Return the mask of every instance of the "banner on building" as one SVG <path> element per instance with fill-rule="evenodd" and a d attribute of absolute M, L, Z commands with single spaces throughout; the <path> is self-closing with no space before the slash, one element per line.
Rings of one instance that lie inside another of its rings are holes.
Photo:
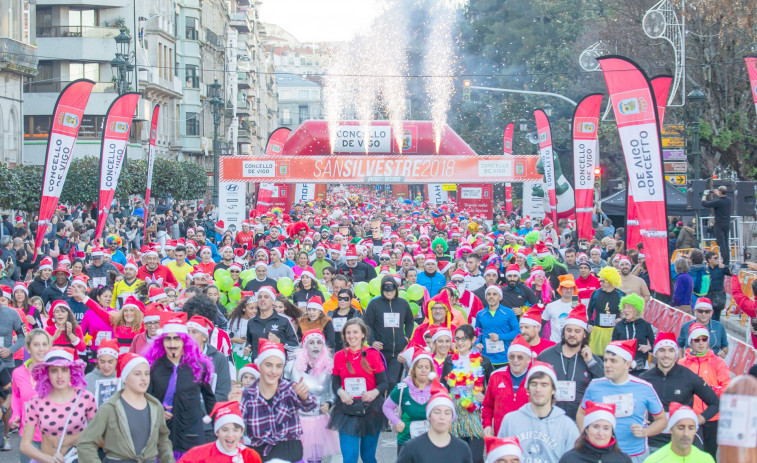
<path fill-rule="evenodd" d="M 122 167 L 133 119 L 138 101 L 141 93 L 131 92 L 117 97 L 111 105 L 106 114 L 103 131 L 101 150 L 100 189 L 98 201 L 98 220 L 94 239 L 99 241 L 114 197 Z"/>
<path fill-rule="evenodd" d="M 483 183 L 481 184 L 465 184 L 459 185 L 456 203 L 459 210 L 463 210 L 468 212 L 473 216 L 482 217 L 490 222 L 493 215 L 493 185 L 490 183 Z"/>
<path fill-rule="evenodd" d="M 53 111 L 46 152 L 43 186 L 42 190 L 35 243 L 34 257 L 36 258 L 37 251 L 41 246 L 51 220 L 59 201 L 73 155 L 74 146 L 77 138 L 83 115 L 95 82 L 85 79 L 79 79 L 68 84 L 59 95 Z"/>
<path fill-rule="evenodd" d="M 449 197 L 448 193 L 444 188 L 444 184 L 438 183 L 434 183 L 432 184 L 428 184 L 428 195 L 430 204 L 440 205 L 445 202 L 449 201 Z"/>
<path fill-rule="evenodd" d="M 754 103 L 757 111 L 757 56 L 750 56 L 745 58 L 748 74 L 750 82 L 750 87 Z"/>
<path fill-rule="evenodd" d="M 553 222 L 557 225 L 557 197 L 556 188 L 555 169 L 551 136 L 551 130 L 549 120 L 545 112 L 538 108 L 534 113 L 536 121 L 541 161 L 544 173 L 544 181 L 549 204 L 549 214 Z"/>
<path fill-rule="evenodd" d="M 573 158 L 575 205 L 577 231 L 579 239 L 584 239 L 591 241 L 594 235 L 594 230 L 592 226 L 592 219 L 594 203 L 594 168 L 599 165 L 598 127 L 603 95 L 598 93 L 589 95 L 580 101 L 575 110 L 573 118 Z"/>
<path fill-rule="evenodd" d="M 504 132 L 503 143 L 503 154 L 511 156 L 513 155 L 513 139 L 514 123 L 508 123 L 505 128 Z"/>
<path fill-rule="evenodd" d="M 406 183 L 443 183 L 516 182 L 542 179 L 536 168 L 538 156 L 509 156 L 497 155 L 487 156 L 465 155 L 426 156 L 378 155 L 341 155 L 337 156 L 241 156 L 235 157 L 223 156 L 220 160 L 220 178 L 224 181 L 291 183 L 360 183 L 383 184 Z"/>
<path fill-rule="evenodd" d="M 148 149 L 147 183 L 146 188 L 144 210 L 144 227 L 143 236 L 147 237 L 147 226 L 149 215 L 149 209 L 151 192 L 151 188 L 155 156 L 156 146 L 156 139 L 160 106 L 159 104 L 154 107 L 151 121 L 150 130 L 150 135 Z"/>
<path fill-rule="evenodd" d="M 662 153 L 655 97 L 649 81 L 644 73 L 636 64 L 624 57 L 610 56 L 598 59 L 608 88 L 626 164 L 629 182 L 633 186 L 631 191 L 636 208 L 642 243 L 649 273 L 652 290 L 670 296 L 670 272 L 667 231 L 667 219 L 665 197 L 665 187 L 662 165 Z"/>

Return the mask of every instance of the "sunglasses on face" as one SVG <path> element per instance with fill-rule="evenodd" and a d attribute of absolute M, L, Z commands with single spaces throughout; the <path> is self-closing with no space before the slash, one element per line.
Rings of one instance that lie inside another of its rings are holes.
<path fill-rule="evenodd" d="M 342 301 L 350 301 L 350 297 L 346 296 L 341 296 L 337 298 L 339 299 L 337 300 Z"/>
<path fill-rule="evenodd" d="M 701 310 L 702 309 L 694 311 L 699 314 L 708 314 L 712 312 L 708 310 Z"/>
<path fill-rule="evenodd" d="M 396 286 L 392 285 L 384 285 L 383 287 L 382 285 L 382 290 L 385 291 L 389 292 L 394 291 L 396 290 Z"/>
<path fill-rule="evenodd" d="M 388 261 L 391 259 L 387 257 L 382 257 L 381 256 L 380 261 Z"/>
<path fill-rule="evenodd" d="M 240 271 L 236 270 L 230 270 L 230 273 L 241 273 Z"/>
<path fill-rule="evenodd" d="M 456 284 L 460 284 L 464 283 L 464 280 L 460 279 L 455 279 L 451 280 L 452 282 L 452 283 Z"/>
<path fill-rule="evenodd" d="M 708 342 L 708 338 L 706 337 L 701 337 L 703 338 L 699 338 L 692 340 L 692 343 L 699 343 Z"/>

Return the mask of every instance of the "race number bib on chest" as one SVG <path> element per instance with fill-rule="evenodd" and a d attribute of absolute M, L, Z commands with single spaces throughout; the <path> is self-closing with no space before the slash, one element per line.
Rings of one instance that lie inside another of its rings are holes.
<path fill-rule="evenodd" d="M 632 416 L 634 408 L 634 399 L 633 394 L 630 393 L 626 394 L 621 394 L 606 396 L 602 396 L 602 402 L 614 404 L 616 408 L 616 417 L 620 418 L 625 417 Z"/>
<path fill-rule="evenodd" d="M 384 313 L 384 328 L 400 328 L 400 313 Z"/>
<path fill-rule="evenodd" d="M 366 379 L 361 377 L 356 377 L 352 378 L 344 378 L 344 389 L 350 397 L 357 398 L 361 397 L 363 393 L 367 392 Z"/>
<path fill-rule="evenodd" d="M 615 321 L 616 317 L 614 314 L 600 314 L 599 316 L 600 326 L 603 327 L 612 327 L 615 325 Z"/>
<path fill-rule="evenodd" d="M 411 438 L 415 438 L 428 432 L 429 426 L 429 422 L 425 420 L 421 421 L 410 421 L 410 429 L 409 433 Z"/>
<path fill-rule="evenodd" d="M 576 381 L 557 381 L 557 389 L 555 397 L 557 401 L 574 401 L 576 398 Z"/>
<path fill-rule="evenodd" d="M 345 325 L 347 321 L 347 318 L 341 317 L 339 318 L 333 318 L 332 320 L 335 331 L 340 332 L 341 332 Z"/>
<path fill-rule="evenodd" d="M 505 348 L 504 347 L 504 341 L 500 340 L 496 341 L 492 341 L 491 339 L 485 339 L 485 344 L 487 353 L 492 354 L 504 352 Z"/>

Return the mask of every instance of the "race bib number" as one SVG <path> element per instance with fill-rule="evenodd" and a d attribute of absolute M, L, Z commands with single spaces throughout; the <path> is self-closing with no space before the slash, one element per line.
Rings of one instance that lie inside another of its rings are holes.
<path fill-rule="evenodd" d="M 616 316 L 613 314 L 600 314 L 599 316 L 600 326 L 603 327 L 613 327 L 615 324 Z"/>
<path fill-rule="evenodd" d="M 719 445 L 724 445 L 745 448 L 753 448 L 754 444 L 757 439 L 757 397 L 741 395 L 725 395 L 721 398 L 720 413 L 717 441 Z"/>
<path fill-rule="evenodd" d="M 425 420 L 421 421 L 410 421 L 410 429 L 409 431 L 411 439 L 422 435 L 428 432 L 429 426 L 429 422 Z"/>
<path fill-rule="evenodd" d="M 114 393 L 118 390 L 118 379 L 108 379 L 106 380 L 98 380 L 96 383 L 95 393 L 95 397 L 97 401 L 98 407 L 112 397 Z"/>
<path fill-rule="evenodd" d="M 98 288 L 107 284 L 107 277 L 94 277 L 93 279 L 92 277 L 92 282 L 93 288 Z"/>
<path fill-rule="evenodd" d="M 128 353 L 130 349 L 130 346 L 121 346 L 119 349 L 119 355 L 122 355 Z"/>
<path fill-rule="evenodd" d="M 493 341 L 489 338 L 485 339 L 485 344 L 487 353 L 491 354 L 500 353 L 505 351 L 504 341 L 500 340 L 496 341 Z"/>
<path fill-rule="evenodd" d="M 333 318 L 332 320 L 334 327 L 335 331 L 340 332 L 341 332 L 345 325 L 347 321 L 347 318 L 341 317 L 339 318 Z"/>
<path fill-rule="evenodd" d="M 95 346 L 99 346 L 102 341 L 104 340 L 108 340 L 112 338 L 112 334 L 113 333 L 109 332 L 99 331 L 95 339 Z"/>
<path fill-rule="evenodd" d="M 307 305 L 307 302 L 297 302 L 298 308 L 305 309 L 306 309 Z"/>
<path fill-rule="evenodd" d="M 603 403 L 610 403 L 615 405 L 616 409 L 616 417 L 621 418 L 630 416 L 633 414 L 634 406 L 634 399 L 633 394 L 619 394 L 615 395 L 605 396 L 601 399 Z"/>
<path fill-rule="evenodd" d="M 344 378 L 344 389 L 350 397 L 356 398 L 360 398 L 367 390 L 366 379 L 361 377 L 356 377 L 352 378 Z"/>
<path fill-rule="evenodd" d="M 400 328 L 400 313 L 384 313 L 384 328 Z"/>
<path fill-rule="evenodd" d="M 557 388 L 555 397 L 557 401 L 574 401 L 576 398 L 576 381 L 557 381 Z"/>

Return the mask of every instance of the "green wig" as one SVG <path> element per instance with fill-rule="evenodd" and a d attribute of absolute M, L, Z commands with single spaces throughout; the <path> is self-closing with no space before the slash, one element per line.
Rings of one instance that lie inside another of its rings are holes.
<path fill-rule="evenodd" d="M 539 232 L 535 230 L 532 230 L 525 235 L 525 241 L 529 246 L 533 246 L 539 239 Z"/>
<path fill-rule="evenodd" d="M 448 251 L 448 246 L 445 240 L 441 237 L 436 237 L 431 243 L 431 249 L 434 250 L 436 246 L 436 245 L 441 244 L 443 245 L 443 251 L 446 252 Z"/>
<path fill-rule="evenodd" d="M 643 314 L 645 303 L 644 299 L 636 293 L 629 293 L 622 297 L 619 304 L 621 310 L 628 304 L 632 305 L 638 311 L 639 315 Z"/>

